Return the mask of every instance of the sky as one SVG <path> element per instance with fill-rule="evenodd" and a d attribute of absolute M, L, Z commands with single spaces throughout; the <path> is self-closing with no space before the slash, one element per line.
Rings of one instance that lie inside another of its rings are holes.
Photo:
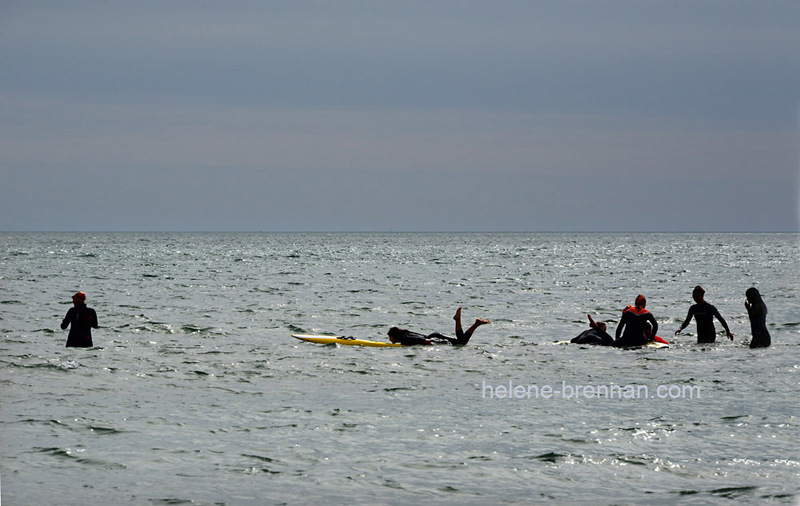
<path fill-rule="evenodd" d="M 761 0 L 572 0 L 236 1 L 38 2 L 2 0 L 0 14 L 0 231 L 246 231 L 749 232 L 800 231 L 800 2 Z"/>

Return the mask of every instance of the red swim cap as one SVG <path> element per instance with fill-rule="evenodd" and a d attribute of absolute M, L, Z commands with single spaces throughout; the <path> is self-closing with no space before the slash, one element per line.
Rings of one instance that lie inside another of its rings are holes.
<path fill-rule="evenodd" d="M 78 300 L 84 302 L 86 299 L 86 294 L 83 292 L 79 291 L 72 296 L 73 300 Z"/>

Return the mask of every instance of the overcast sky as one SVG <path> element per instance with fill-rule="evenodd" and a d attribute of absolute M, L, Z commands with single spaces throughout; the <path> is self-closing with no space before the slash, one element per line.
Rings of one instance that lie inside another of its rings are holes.
<path fill-rule="evenodd" d="M 476 1 L 234 1 L 38 2 L 2 0 L 0 14 L 0 230 L 195 231 L 798 231 L 800 162 L 800 2 L 760 0 Z"/>

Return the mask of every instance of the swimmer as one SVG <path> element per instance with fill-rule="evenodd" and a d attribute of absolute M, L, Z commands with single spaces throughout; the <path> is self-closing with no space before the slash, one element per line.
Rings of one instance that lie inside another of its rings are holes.
<path fill-rule="evenodd" d="M 733 341 L 734 337 L 729 328 L 727 323 L 715 306 L 704 300 L 705 289 L 698 285 L 693 289 L 692 296 L 696 303 L 690 307 L 686 318 L 682 325 L 675 333 L 677 335 L 688 325 L 694 316 L 697 326 L 697 340 L 698 344 L 705 343 L 714 343 L 716 338 L 716 330 L 714 325 L 713 318 L 717 318 L 725 330 L 728 338 Z"/>
<path fill-rule="evenodd" d="M 607 346 L 613 345 L 614 340 L 607 332 L 607 327 L 606 323 L 602 321 L 598 322 L 594 321 L 590 314 L 587 315 L 589 321 L 590 329 L 586 330 L 571 340 L 570 342 L 576 344 L 585 344 Z"/>
<path fill-rule="evenodd" d="M 445 336 L 439 333 L 434 333 L 425 335 L 396 327 L 391 327 L 388 332 L 390 342 L 405 345 L 424 345 L 447 344 L 463 346 L 467 344 L 474 332 L 480 326 L 491 322 L 485 319 L 476 319 L 472 326 L 466 332 L 462 330 L 461 315 L 461 308 L 459 307 L 454 315 L 456 338 Z"/>
<path fill-rule="evenodd" d="M 745 305 L 751 325 L 752 339 L 749 348 L 769 347 L 771 343 L 771 338 L 766 326 L 766 322 L 767 308 L 759 292 L 755 287 L 751 287 L 746 292 L 746 298 Z"/>
<path fill-rule="evenodd" d="M 61 329 L 64 330 L 71 325 L 67 340 L 66 347 L 93 347 L 91 328 L 98 328 L 98 322 L 95 310 L 86 306 L 86 293 L 79 291 L 72 296 L 73 307 L 69 309 L 61 324 Z"/>

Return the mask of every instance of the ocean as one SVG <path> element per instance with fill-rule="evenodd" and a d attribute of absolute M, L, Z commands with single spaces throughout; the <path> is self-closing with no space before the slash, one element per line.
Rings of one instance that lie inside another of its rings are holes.
<path fill-rule="evenodd" d="M 798 504 L 800 500 L 800 335 L 798 234 L 274 233 L 0 233 L 0 497 L 4 504 L 495 504 L 499 503 L 730 504 L 734 501 Z M 559 344 L 588 328 L 586 314 L 607 322 L 613 336 L 621 310 L 643 293 L 670 348 L 634 350 Z M 383 341 L 390 326 L 453 335 L 453 314 L 461 306 L 465 327 L 478 318 L 487 318 L 467 346 L 380 348 L 311 344 L 291 338 L 292 333 L 344 335 Z M 736 340 L 728 341 L 718 323 L 717 343 L 697 345 L 695 322 L 674 337 L 689 308 L 693 287 L 699 284 L 729 324 Z M 100 318 L 92 349 L 67 349 L 60 323 L 79 289 Z M 752 350 L 743 293 L 753 285 L 760 290 L 767 305 L 772 347 Z"/>

